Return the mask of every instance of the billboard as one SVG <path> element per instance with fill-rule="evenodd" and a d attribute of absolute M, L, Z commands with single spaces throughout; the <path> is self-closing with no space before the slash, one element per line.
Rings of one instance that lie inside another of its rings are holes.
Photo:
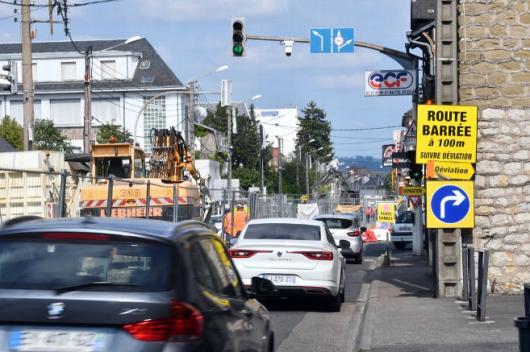
<path fill-rule="evenodd" d="M 365 96 L 392 96 L 411 95 L 415 94 L 417 85 L 417 74 L 415 70 L 380 70 L 376 71 L 369 71 L 365 72 Z"/>
<path fill-rule="evenodd" d="M 394 153 L 395 145 L 393 144 L 387 144 L 382 146 L 382 166 L 385 167 L 391 167 L 393 159 L 392 158 L 392 154 Z"/>

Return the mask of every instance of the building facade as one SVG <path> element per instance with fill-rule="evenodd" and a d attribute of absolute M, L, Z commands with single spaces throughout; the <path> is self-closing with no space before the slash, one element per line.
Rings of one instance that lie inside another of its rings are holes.
<path fill-rule="evenodd" d="M 33 42 L 32 47 L 33 53 L 34 113 L 35 119 L 50 119 L 61 129 L 77 150 L 82 150 L 83 137 L 85 58 L 84 51 L 91 47 L 92 103 L 92 129 L 91 141 L 95 140 L 98 126 L 104 123 L 111 123 L 128 130 L 132 135 L 136 129 L 136 141 L 149 152 L 150 148 L 150 132 L 152 128 L 164 128 L 173 126 L 182 131 L 187 111 L 189 91 L 175 75 L 152 46 L 146 39 L 139 39 L 129 43 L 124 40 L 100 40 L 75 42 L 81 53 L 69 42 Z M 0 114 L 14 117 L 19 123 L 23 123 L 22 89 L 21 44 L 0 44 L 0 65 L 6 64 L 11 60 L 16 61 L 19 84 L 18 94 L 0 91 Z"/>
<path fill-rule="evenodd" d="M 489 249 L 491 253 L 489 276 L 489 287 L 495 293 L 514 293 L 522 291 L 524 282 L 530 282 L 530 49 L 530 4 L 528 0 L 490 0 L 459 1 L 459 95 L 461 105 L 475 105 L 479 107 L 478 159 L 476 173 L 476 199 L 474 240 L 475 246 Z"/>
<path fill-rule="evenodd" d="M 295 153 L 297 133 L 299 129 L 298 112 L 298 108 L 282 108 L 278 109 L 255 109 L 256 117 L 257 120 L 263 127 L 266 142 L 271 144 L 274 148 L 278 148 L 278 139 L 280 139 L 281 147 L 281 154 L 289 160 L 295 156 Z"/>

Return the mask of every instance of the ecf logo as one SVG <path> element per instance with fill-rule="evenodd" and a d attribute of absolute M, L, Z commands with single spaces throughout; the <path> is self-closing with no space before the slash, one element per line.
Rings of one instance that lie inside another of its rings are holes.
<path fill-rule="evenodd" d="M 375 90 L 396 89 L 406 89 L 411 87 L 414 83 L 414 79 L 412 75 L 409 71 L 389 71 L 385 72 L 373 72 L 369 75 L 368 79 L 368 83 L 369 87 Z"/>

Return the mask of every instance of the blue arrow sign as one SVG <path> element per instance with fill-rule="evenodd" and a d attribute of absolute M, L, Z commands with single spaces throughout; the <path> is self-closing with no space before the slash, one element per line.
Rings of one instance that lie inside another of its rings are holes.
<path fill-rule="evenodd" d="M 470 201 L 469 197 L 464 190 L 454 185 L 444 185 L 434 192 L 431 202 L 431 208 L 434 215 L 439 221 L 446 223 L 456 223 L 462 221 L 468 213 L 470 209 Z"/>
<path fill-rule="evenodd" d="M 323 29 L 310 29 L 310 53 L 354 53 L 354 28 L 325 28 Z"/>

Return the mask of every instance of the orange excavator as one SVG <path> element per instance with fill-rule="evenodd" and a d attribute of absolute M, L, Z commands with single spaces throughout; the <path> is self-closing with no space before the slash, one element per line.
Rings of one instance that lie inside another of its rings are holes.
<path fill-rule="evenodd" d="M 153 129 L 150 134 L 150 139 L 152 152 L 146 169 L 146 155 L 142 149 L 129 143 L 116 143 L 111 139 L 109 143 L 92 145 L 91 158 L 91 181 L 82 187 L 80 193 L 80 215 L 86 215 L 111 217 L 142 218 L 149 218 L 172 221 L 177 216 L 178 220 L 195 219 L 205 221 L 209 218 L 211 200 L 204 182 L 194 164 L 194 160 L 180 132 L 171 127 L 170 129 Z"/>

